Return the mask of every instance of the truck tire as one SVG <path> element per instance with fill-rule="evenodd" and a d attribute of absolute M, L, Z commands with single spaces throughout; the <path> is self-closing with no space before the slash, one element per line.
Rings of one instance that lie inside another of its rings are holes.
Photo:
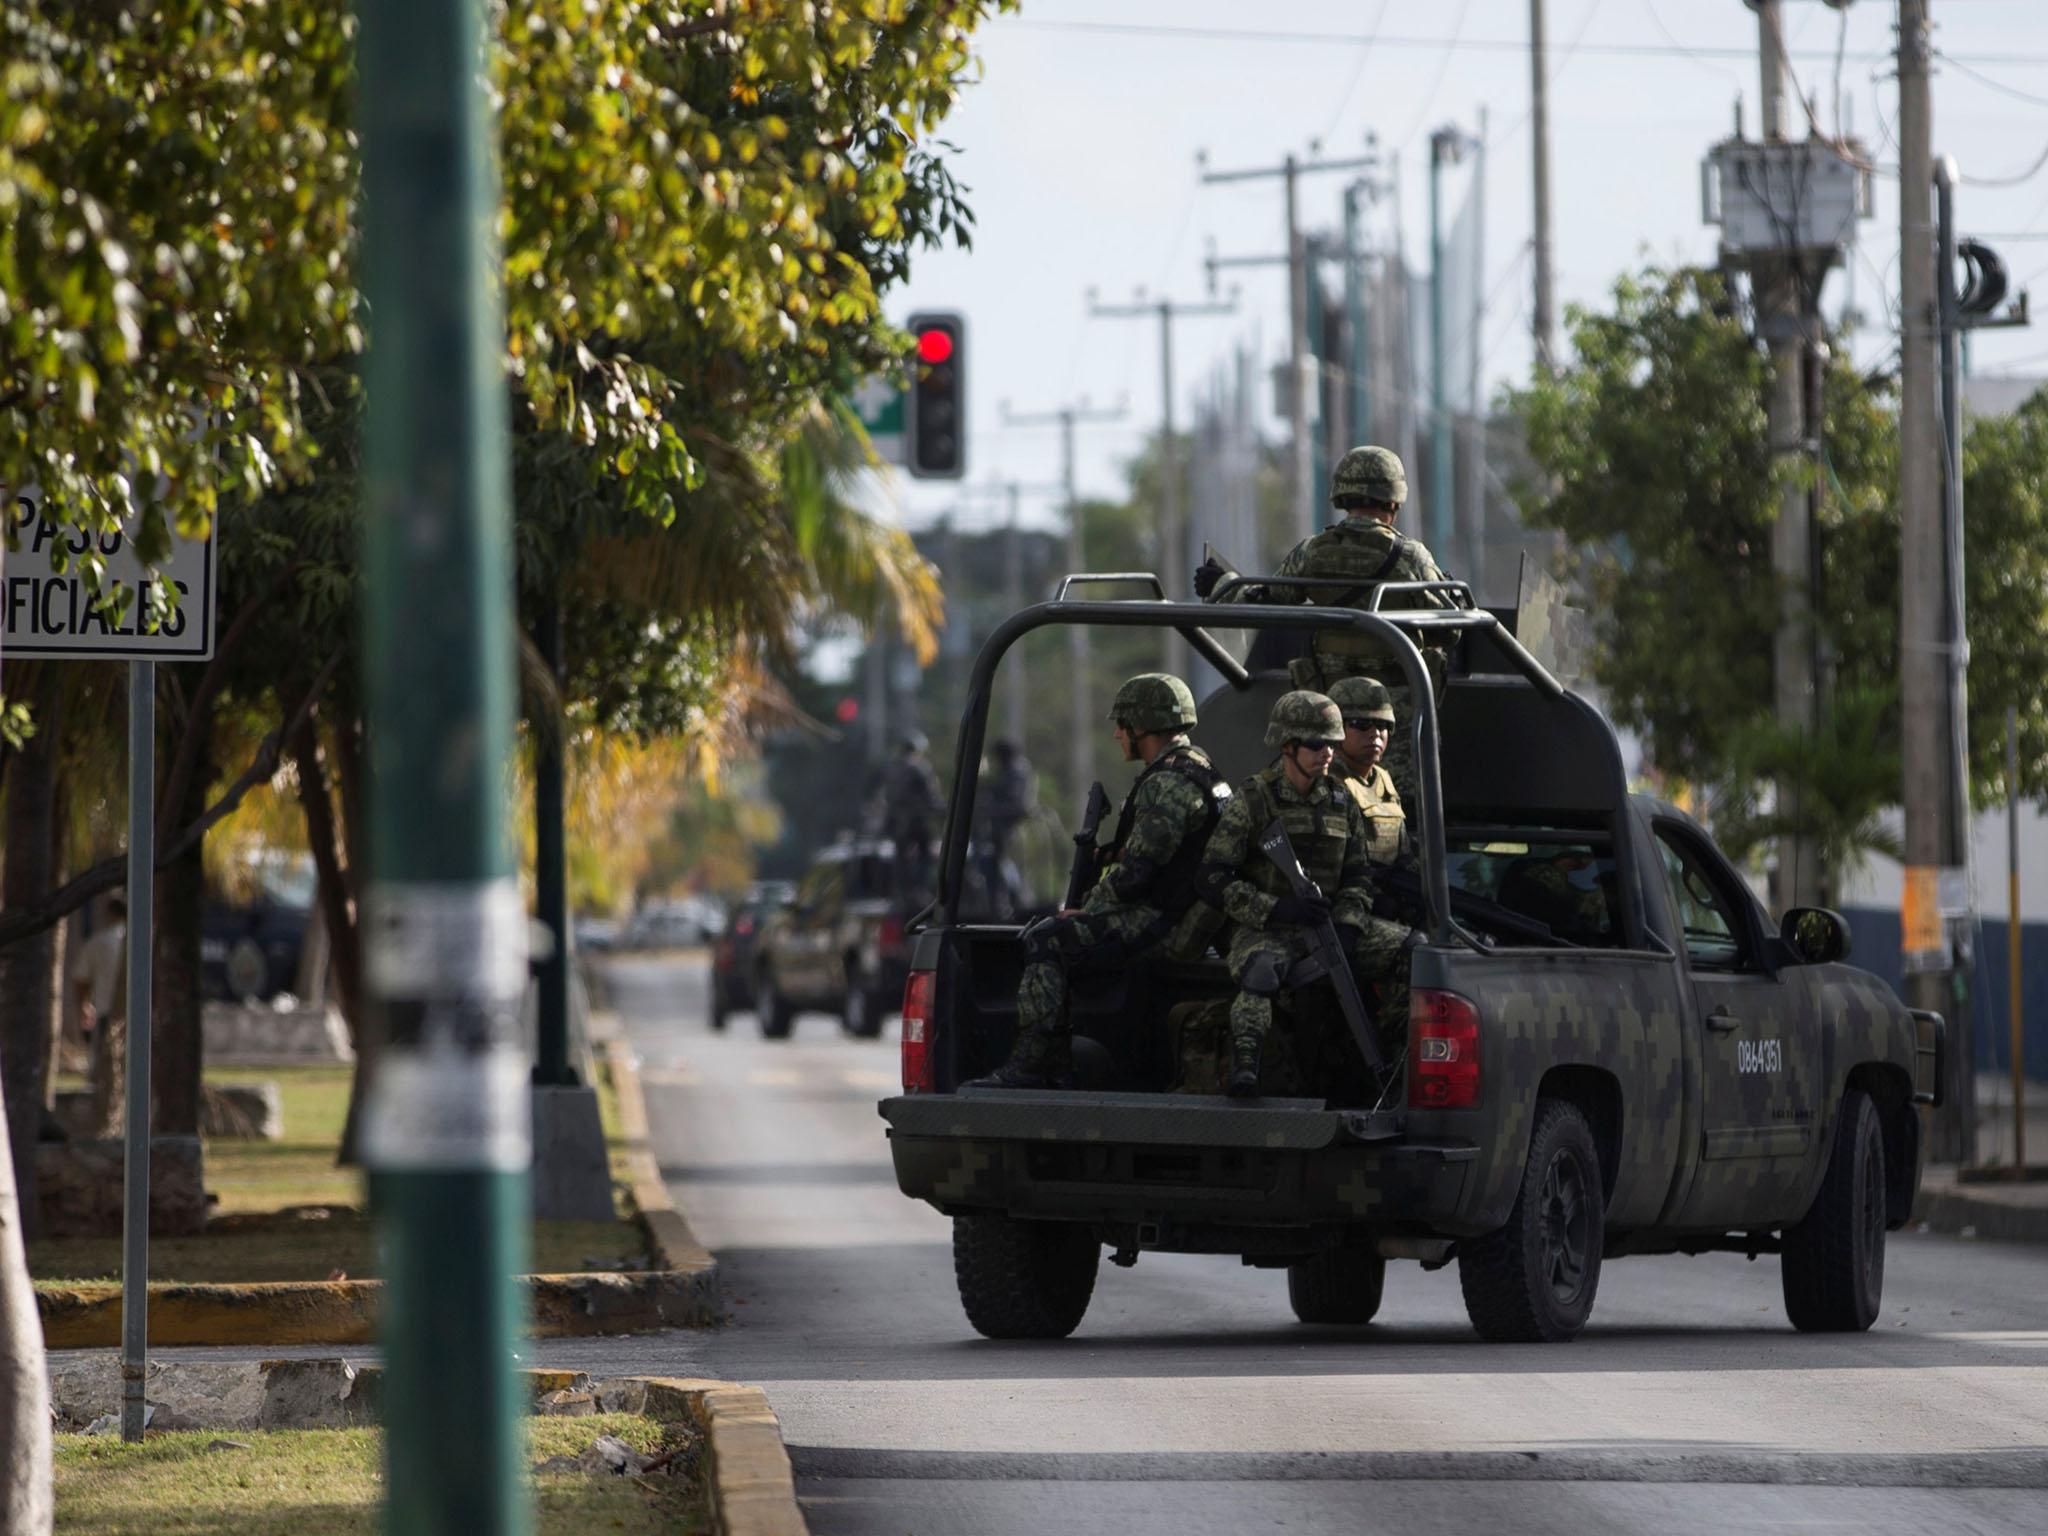
<path fill-rule="evenodd" d="M 1492 1342 L 1566 1342 L 1578 1335 L 1588 1319 L 1597 1290 L 1604 1238 L 1604 1194 L 1596 1145 L 1589 1124 L 1577 1106 L 1557 1098 L 1538 1100 L 1528 1160 L 1507 1224 L 1491 1234 L 1459 1242 L 1459 1274 L 1468 1316 L 1481 1337 Z"/>
<path fill-rule="evenodd" d="M 874 1039 L 880 1035 L 888 1010 L 888 1003 L 876 986 L 857 970 L 850 970 L 847 979 L 847 990 L 842 1006 L 842 1028 L 848 1036 L 859 1039 Z"/>
<path fill-rule="evenodd" d="M 1887 1211 L 1883 1139 L 1877 1109 L 1866 1093 L 1852 1088 L 1844 1093 L 1822 1185 L 1808 1214 L 1784 1232 L 1781 1265 L 1783 1292 L 1789 1320 L 1801 1331 L 1854 1332 L 1869 1329 L 1881 1308 Z"/>
<path fill-rule="evenodd" d="M 984 1336 L 996 1339 L 1051 1339 L 1067 1337 L 1079 1325 L 1091 1298 L 1100 1259 L 1100 1245 L 1089 1228 L 1073 1223 L 1022 1221 L 997 1212 L 981 1212 L 954 1219 L 953 1251 L 957 1287 L 968 1321 Z"/>
<path fill-rule="evenodd" d="M 1298 1320 L 1310 1324 L 1362 1325 L 1372 1322 L 1382 1302 L 1386 1263 L 1377 1253 L 1358 1249 L 1332 1250 L 1289 1265 L 1287 1272 L 1289 1301 Z"/>
<path fill-rule="evenodd" d="M 755 989 L 756 1011 L 760 1034 L 763 1039 L 782 1040 L 789 1038 L 793 1029 L 795 1010 L 787 996 L 776 986 L 772 971 L 765 966 L 757 978 Z"/>

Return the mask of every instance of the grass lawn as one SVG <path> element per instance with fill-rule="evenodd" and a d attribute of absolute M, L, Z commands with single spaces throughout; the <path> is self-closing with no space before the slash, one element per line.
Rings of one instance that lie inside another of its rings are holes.
<path fill-rule="evenodd" d="M 112 1436 L 58 1435 L 55 1469 L 56 1533 L 104 1536 L 376 1536 L 383 1489 L 378 1430 L 153 1433 L 133 1447 Z M 579 1536 L 592 1532 L 652 1536 L 709 1530 L 703 1490 L 687 1449 L 676 1461 L 690 1464 L 686 1473 L 596 1477 L 580 1472 L 532 1474 L 539 1536 Z M 688 1444 L 692 1432 L 634 1415 L 530 1418 L 528 1466 L 555 1455 L 577 1456 L 600 1434 L 613 1435 L 646 1456 Z M 210 1449 L 228 1440 L 238 1446 Z"/>
<path fill-rule="evenodd" d="M 344 1065 L 210 1070 L 207 1081 L 222 1086 L 274 1081 L 280 1086 L 285 1137 L 277 1142 L 210 1138 L 205 1145 L 206 1187 L 219 1196 L 214 1226 L 191 1237 L 153 1237 L 150 1247 L 151 1282 L 220 1283 L 328 1279 L 338 1271 L 352 1279 L 378 1274 L 374 1224 L 368 1219 L 363 1174 L 334 1164 L 346 1114 L 351 1069 Z M 646 1256 L 646 1243 L 632 1213 L 615 1092 L 605 1080 L 598 1092 L 621 1221 L 533 1223 L 531 1272 L 554 1273 L 618 1269 Z M 29 1245 L 29 1266 L 39 1285 L 119 1279 L 122 1243 L 118 1237 L 43 1239 Z M 286 1215 L 294 1207 L 322 1208 Z"/>

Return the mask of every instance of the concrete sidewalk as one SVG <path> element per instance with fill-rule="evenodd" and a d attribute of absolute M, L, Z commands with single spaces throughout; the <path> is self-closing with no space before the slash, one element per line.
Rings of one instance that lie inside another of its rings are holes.
<path fill-rule="evenodd" d="M 1931 1164 L 1926 1168 L 1912 1220 L 1927 1231 L 1987 1239 L 2048 1243 L 2048 1178 L 2007 1182 L 1989 1174 L 1994 1170 L 2011 1167 L 2015 1159 L 2011 1079 L 1980 1072 L 1975 1080 L 1978 1111 L 1978 1168 L 1967 1172 L 1954 1164 Z M 2048 1083 L 2028 1082 L 2023 1087 L 2027 1160 L 2032 1167 L 2048 1166 Z"/>

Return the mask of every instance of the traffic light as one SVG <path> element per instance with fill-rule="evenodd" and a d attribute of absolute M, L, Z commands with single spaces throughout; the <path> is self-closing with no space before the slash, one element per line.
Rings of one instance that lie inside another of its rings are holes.
<path fill-rule="evenodd" d="M 908 467 L 913 477 L 956 479 L 964 477 L 966 465 L 966 407 L 964 387 L 964 318 L 950 311 L 913 314 L 907 325 L 914 340 L 906 426 L 909 442 Z"/>

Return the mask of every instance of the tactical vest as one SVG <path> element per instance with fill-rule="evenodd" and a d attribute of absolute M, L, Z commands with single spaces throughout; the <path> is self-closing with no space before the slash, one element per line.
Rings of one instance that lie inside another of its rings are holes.
<path fill-rule="evenodd" d="M 1175 852 L 1156 878 L 1152 891 L 1159 899 L 1151 903 L 1173 917 L 1185 911 L 1196 899 L 1194 883 L 1196 871 L 1225 804 L 1233 794 L 1230 784 L 1202 752 L 1190 744 L 1167 749 L 1141 772 L 1123 804 L 1110 846 L 1110 858 L 1119 855 L 1135 823 L 1138 790 L 1153 773 L 1171 773 L 1194 785 L 1202 794 L 1205 811 L 1200 821 L 1186 832 Z"/>
<path fill-rule="evenodd" d="M 1368 856 L 1374 863 L 1391 864 L 1401 851 L 1405 828 L 1404 808 L 1384 765 L 1377 765 L 1370 775 L 1360 774 L 1346 767 L 1333 767 L 1331 776 L 1359 805 L 1368 831 Z"/>
<path fill-rule="evenodd" d="M 1249 778 L 1240 792 L 1249 811 L 1253 848 L 1247 867 L 1239 874 L 1263 892 L 1277 896 L 1291 889 L 1279 869 L 1255 847 L 1256 840 L 1276 816 L 1283 822 L 1302 868 L 1326 896 L 1334 897 L 1340 881 L 1349 835 L 1346 793 L 1326 778 L 1320 790 L 1312 788 L 1307 805 L 1290 793 L 1284 801 L 1277 790 L 1283 770 L 1277 765 Z"/>

